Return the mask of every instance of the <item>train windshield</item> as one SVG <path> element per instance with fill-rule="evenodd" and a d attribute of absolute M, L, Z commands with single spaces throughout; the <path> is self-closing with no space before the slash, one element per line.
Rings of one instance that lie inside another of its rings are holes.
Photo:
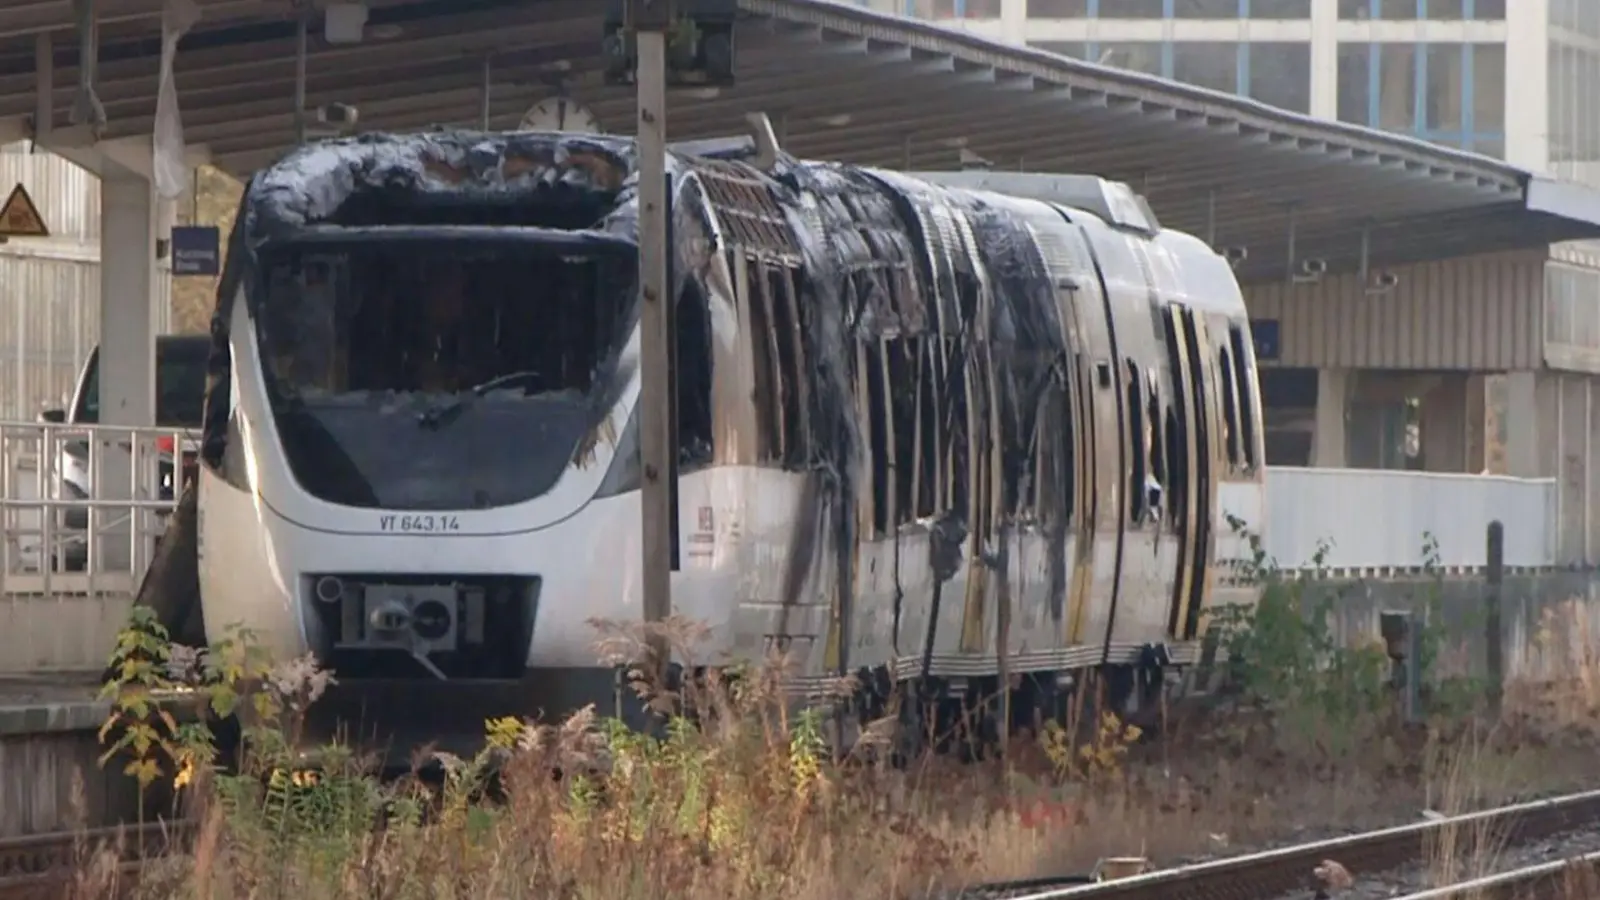
<path fill-rule="evenodd" d="M 263 252 L 262 280 L 254 306 L 267 389 L 287 457 L 300 486 L 326 501 L 359 507 L 422 510 L 492 508 L 536 498 L 552 488 L 613 403 L 622 381 L 617 358 L 635 319 L 633 244 L 607 235 L 522 229 L 438 228 L 435 232 L 369 230 L 295 241 Z"/>

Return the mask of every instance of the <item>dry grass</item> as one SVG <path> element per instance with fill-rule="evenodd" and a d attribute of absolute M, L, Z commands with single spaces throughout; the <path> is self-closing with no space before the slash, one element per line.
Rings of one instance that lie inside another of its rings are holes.
<path fill-rule="evenodd" d="M 934 757 L 899 770 L 878 761 L 880 724 L 842 761 L 830 756 L 824 719 L 778 701 L 781 665 L 702 685 L 686 696 L 649 695 L 661 707 L 691 705 L 704 714 L 699 728 L 676 720 L 661 740 L 642 737 L 588 712 L 551 727 L 507 720 L 489 723 L 485 751 L 473 760 L 445 757 L 442 785 L 414 777 L 380 784 L 349 751 L 323 747 L 314 766 L 289 751 L 283 736 L 319 690 L 319 675 L 303 661 L 253 673 L 245 655 L 224 655 L 219 666 L 238 675 L 229 688 L 256 709 L 252 749 L 240 776 L 213 772 L 176 737 L 151 751 L 193 781 L 184 791 L 204 822 L 191 851 L 146 867 L 138 891 L 151 898 L 293 896 L 306 900 L 403 897 L 586 898 L 926 897 L 955 884 L 1087 871 L 1103 856 L 1145 856 L 1157 865 L 1412 820 L 1428 809 L 1446 815 L 1523 795 L 1592 784 L 1596 679 L 1575 669 L 1570 690 L 1512 685 L 1502 721 L 1472 720 L 1405 729 L 1381 719 L 1353 751 L 1299 755 L 1264 737 L 1273 728 L 1240 728 L 1232 712 L 1224 729 L 1209 712 L 1174 721 L 1160 742 L 1136 743 L 1118 725 L 1081 747 L 1052 737 L 1016 739 L 1007 761 L 965 765 Z M 1449 835 L 1432 848 L 1430 863 L 1440 883 L 1493 870 L 1500 843 L 1493 834 Z M 86 859 L 76 897 L 110 897 L 117 875 L 103 854 Z M 639 635 L 612 635 L 604 649 L 615 653 Z M 504 795 L 483 801 L 491 782 Z"/>
<path fill-rule="evenodd" d="M 1576 598 L 1547 609 L 1520 665 L 1526 676 L 1509 682 L 1500 714 L 1466 733 L 1452 757 L 1440 769 L 1439 783 L 1430 786 L 1430 809 L 1442 815 L 1454 815 L 1526 792 L 1527 773 L 1540 771 L 1554 760 L 1570 761 L 1592 755 L 1600 740 L 1600 645 L 1588 602 Z M 1477 879 L 1517 866 L 1506 858 L 1509 836 L 1482 823 L 1447 828 L 1428 846 L 1428 885 L 1438 887 Z M 1600 896 L 1600 887 L 1590 866 L 1576 866 L 1567 874 L 1567 897 L 1577 900 Z M 1568 777 L 1536 786 L 1592 790 L 1596 784 L 1579 763 Z"/>

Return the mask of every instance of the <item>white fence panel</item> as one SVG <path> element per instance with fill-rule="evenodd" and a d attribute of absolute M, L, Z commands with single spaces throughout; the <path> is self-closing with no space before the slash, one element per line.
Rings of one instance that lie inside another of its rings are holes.
<path fill-rule="evenodd" d="M 1438 541 L 1439 565 L 1448 568 L 1479 568 L 1486 564 L 1486 528 L 1491 521 L 1500 520 L 1505 528 L 1505 565 L 1517 567 L 1546 567 L 1556 560 L 1555 532 L 1556 486 L 1554 480 L 1380 470 L 1273 467 L 1267 471 L 1265 548 L 1284 568 L 1308 565 L 1323 540 L 1330 546 L 1325 565 L 1333 569 L 1410 569 L 1425 566 L 1424 542 L 1428 534 Z"/>

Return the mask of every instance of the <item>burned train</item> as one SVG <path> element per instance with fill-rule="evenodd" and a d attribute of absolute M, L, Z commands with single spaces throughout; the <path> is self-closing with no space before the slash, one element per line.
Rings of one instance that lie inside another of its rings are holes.
<path fill-rule="evenodd" d="M 1242 296 L 1228 264 L 1197 238 L 1160 227 L 1145 202 L 1122 185 L 1093 178 L 979 172 L 903 173 L 783 158 L 759 167 L 747 157 L 679 154 L 669 159 L 675 321 L 678 553 L 672 588 L 677 613 L 709 627 L 702 662 L 788 651 L 803 690 L 843 673 L 971 691 L 973 680 L 1054 683 L 1073 672 L 1194 662 L 1207 607 L 1217 602 L 1217 498 L 1224 483 L 1259 492 L 1264 459 L 1256 368 Z M 191 633 L 242 624 L 283 657 L 313 652 L 345 681 L 398 684 L 397 703 L 410 704 L 431 685 L 547 684 L 540 707 L 610 694 L 613 673 L 598 664 L 592 619 L 640 619 L 639 459 L 634 421 L 640 388 L 634 146 L 628 139 L 560 134 L 439 133 L 364 137 L 303 147 L 250 180 L 231 238 L 215 314 L 199 482 L 190 541 L 168 541 L 166 573 L 191 572 L 203 614 L 186 616 Z"/>

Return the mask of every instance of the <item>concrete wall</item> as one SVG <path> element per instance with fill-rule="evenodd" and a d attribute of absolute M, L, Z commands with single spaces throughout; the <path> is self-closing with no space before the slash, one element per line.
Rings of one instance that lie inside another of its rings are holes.
<path fill-rule="evenodd" d="M 1600 577 L 1586 572 L 1507 575 L 1500 602 L 1502 651 L 1506 677 L 1541 681 L 1573 676 L 1577 671 L 1600 665 Z M 1481 578 L 1446 578 L 1437 582 L 1426 577 L 1402 580 L 1328 580 L 1308 583 L 1301 597 L 1309 608 L 1324 597 L 1335 597 L 1330 625 L 1339 641 L 1351 647 L 1379 640 L 1379 615 L 1385 610 L 1412 609 L 1425 611 L 1433 594 L 1438 591 L 1446 640 L 1439 659 L 1443 674 L 1481 676 L 1486 673 L 1487 619 L 1486 587 Z"/>

